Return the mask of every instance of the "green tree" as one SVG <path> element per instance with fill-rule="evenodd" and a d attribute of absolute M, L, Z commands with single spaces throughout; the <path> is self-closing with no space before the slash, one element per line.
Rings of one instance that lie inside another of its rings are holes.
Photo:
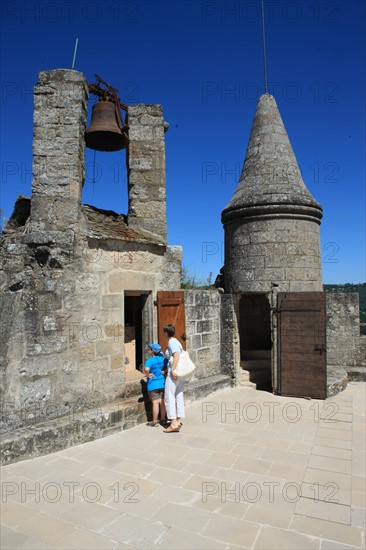
<path fill-rule="evenodd" d="M 207 289 L 214 288 L 212 282 L 212 273 L 211 271 L 205 280 L 199 279 L 195 271 L 193 275 L 186 266 L 182 266 L 181 289 Z"/>

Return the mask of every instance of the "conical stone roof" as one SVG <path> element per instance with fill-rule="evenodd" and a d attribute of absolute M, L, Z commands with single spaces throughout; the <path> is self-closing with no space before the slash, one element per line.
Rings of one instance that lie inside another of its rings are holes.
<path fill-rule="evenodd" d="M 298 164 L 291 145 L 274 97 L 269 94 L 265 94 L 260 97 L 257 107 L 251 132 L 243 168 L 238 186 L 231 200 L 222 213 L 223 225 L 238 218 L 295 217 L 310 219 L 319 223 L 322 216 L 322 207 L 312 196 L 303 181 Z"/>

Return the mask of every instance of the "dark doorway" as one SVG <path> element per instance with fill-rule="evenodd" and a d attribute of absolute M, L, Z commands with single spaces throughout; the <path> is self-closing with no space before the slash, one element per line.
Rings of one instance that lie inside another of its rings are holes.
<path fill-rule="evenodd" d="M 126 291 L 124 305 L 125 333 L 125 356 L 126 380 L 129 381 L 142 377 L 143 366 L 147 358 L 147 344 L 151 341 L 152 325 L 151 294 L 143 294 L 135 292 L 127 293 Z"/>
<path fill-rule="evenodd" d="M 241 367 L 245 370 L 249 372 L 250 381 L 256 384 L 258 390 L 272 391 L 271 356 L 272 341 L 271 338 L 271 326 L 270 305 L 267 295 L 263 294 L 243 294 L 240 299 L 239 306 L 239 329 L 240 339 Z"/>

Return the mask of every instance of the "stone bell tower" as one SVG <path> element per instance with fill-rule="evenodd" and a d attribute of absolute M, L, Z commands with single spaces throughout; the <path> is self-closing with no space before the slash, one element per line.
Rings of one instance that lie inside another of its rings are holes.
<path fill-rule="evenodd" d="M 238 322 L 240 349 L 241 369 L 250 373 L 251 368 L 259 368 L 260 374 L 259 379 L 249 378 L 261 389 L 281 390 L 277 381 L 277 362 L 281 363 L 281 354 L 288 342 L 297 342 L 289 351 L 289 373 L 287 377 L 293 378 L 295 350 L 299 359 L 305 354 L 297 340 L 301 332 L 301 343 L 305 333 L 299 327 L 306 315 L 302 306 L 298 308 L 299 321 L 294 322 L 295 317 L 291 314 L 280 332 L 277 328 L 281 323 L 281 301 L 284 295 L 300 293 L 295 302 L 296 308 L 301 301 L 315 300 L 317 310 L 322 298 L 322 277 L 320 247 L 320 225 L 322 210 L 305 185 L 274 97 L 268 93 L 260 96 L 254 119 L 241 177 L 234 195 L 222 213 L 222 221 L 225 233 L 225 252 L 224 283 L 226 293 L 231 294 Z M 312 331 L 308 338 L 311 351 L 319 355 L 325 350 L 324 344 L 312 343 L 322 333 L 315 322 L 313 318 L 306 326 L 310 326 Z M 304 370 L 303 365 L 298 364 L 298 380 Z M 285 391 L 284 375 L 278 376 L 283 382 L 281 391 Z M 263 382 L 262 388 L 257 382 Z"/>

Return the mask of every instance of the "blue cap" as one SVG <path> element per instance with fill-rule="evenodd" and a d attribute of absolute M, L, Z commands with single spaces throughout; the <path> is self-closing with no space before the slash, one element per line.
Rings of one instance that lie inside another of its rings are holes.
<path fill-rule="evenodd" d="M 155 353 L 157 354 L 161 352 L 162 350 L 160 344 L 156 343 L 151 343 L 147 345 L 149 346 L 149 348 Z"/>

